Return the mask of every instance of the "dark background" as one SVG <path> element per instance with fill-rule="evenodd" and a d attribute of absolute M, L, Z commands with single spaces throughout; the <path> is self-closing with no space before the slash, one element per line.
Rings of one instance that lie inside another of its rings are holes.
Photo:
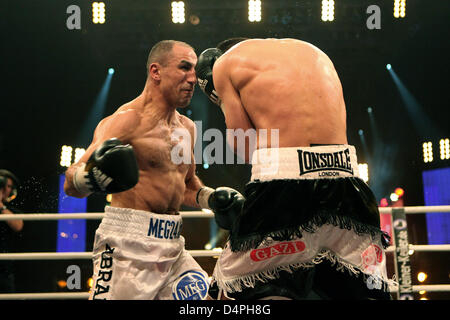
<path fill-rule="evenodd" d="M 432 141 L 436 151 L 440 138 L 450 137 L 448 103 L 450 1 L 407 1 L 405 19 L 393 19 L 393 1 L 379 1 L 344 0 L 336 1 L 335 22 L 327 23 L 321 22 L 321 1 L 263 1 L 262 22 L 255 24 L 247 21 L 247 1 L 221 1 L 199 0 L 186 1 L 186 23 L 177 26 L 171 22 L 170 1 L 106 1 L 106 24 L 94 25 L 91 18 L 91 1 L 42 1 L 1 1 L 2 65 L 3 77 L 0 119 L 0 167 L 13 171 L 23 182 L 14 204 L 26 212 L 58 212 L 58 175 L 65 171 L 59 164 L 62 144 L 85 148 L 89 143 L 79 141 L 80 133 L 110 67 L 115 69 L 105 109 L 98 117 L 106 116 L 141 93 L 146 79 L 145 64 L 149 50 L 158 40 L 169 39 L 185 41 L 195 48 L 197 54 L 224 39 L 236 36 L 264 38 L 298 38 L 312 43 L 324 51 L 332 60 L 342 81 L 347 109 L 348 143 L 356 146 L 359 162 L 369 162 L 370 184 L 378 200 L 389 195 L 398 186 L 405 190 L 404 205 L 411 206 L 424 204 L 421 172 L 425 169 L 449 166 L 448 161 L 438 161 L 424 166 L 422 158 L 422 142 Z M 18 262 L 18 292 L 57 291 L 56 279 L 66 278 L 65 269 L 69 264 L 85 265 L 87 261 L 38 262 Z M 25 222 L 25 227 L 14 251 L 33 252 L 56 251 L 56 222 Z M 213 187 L 225 185 L 241 189 L 250 176 L 249 165 L 212 165 L 206 170 L 199 163 L 197 173 L 204 183 Z M 225 129 L 220 110 L 209 103 L 197 88 L 190 107 L 179 111 L 196 121 L 203 121 L 203 130 L 214 128 Z M 417 270 L 425 266 L 432 268 L 439 262 L 441 270 L 435 272 L 434 283 L 449 283 L 449 256 L 416 253 L 413 258 Z M 423 111 L 423 116 L 415 119 L 409 116 L 408 105 L 404 103 L 386 67 L 388 62 Z M 195 223 L 208 230 L 209 224 L 195 220 L 184 223 L 188 249 L 202 249 L 202 243 L 208 240 L 208 231 L 195 238 Z M 423 214 L 408 218 L 410 229 L 410 243 L 426 244 L 426 228 Z M 67 7 L 74 4 L 81 8 L 81 30 L 70 30 L 66 27 Z M 367 7 L 374 4 L 381 8 L 381 30 L 370 30 L 366 27 Z M 104 201 L 102 197 L 92 196 L 88 203 L 88 211 L 95 212 L 103 211 Z M 99 222 L 88 221 L 87 251 L 92 249 L 93 234 Z M 367 107 L 372 107 L 378 131 L 372 132 Z M 194 25 L 188 21 L 191 15 L 199 16 L 200 24 Z M 364 130 L 366 145 L 362 145 L 358 132 Z M 90 264 L 83 268 L 83 275 L 90 276 Z M 417 127 L 415 120 L 427 125 Z"/>

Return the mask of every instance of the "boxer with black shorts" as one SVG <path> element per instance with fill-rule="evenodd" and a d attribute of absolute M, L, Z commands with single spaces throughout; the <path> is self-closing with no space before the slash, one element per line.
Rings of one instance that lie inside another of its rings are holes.
<path fill-rule="evenodd" d="M 346 111 L 341 83 L 332 62 L 324 52 L 309 43 L 295 39 L 256 39 L 236 38 L 223 41 L 214 48 L 206 49 L 199 57 L 196 69 L 199 85 L 212 102 L 220 106 L 228 129 L 257 130 L 278 130 L 278 141 L 256 140 L 255 146 L 247 139 L 245 153 L 239 155 L 252 165 L 252 177 L 240 198 L 241 207 L 230 211 L 231 215 L 216 214 L 216 219 L 227 222 L 230 237 L 215 267 L 210 292 L 212 299 L 391 299 L 386 271 L 385 249 L 388 244 L 388 237 L 380 228 L 380 220 L 376 199 L 368 186 L 359 176 L 355 147 L 348 145 L 346 131 Z"/>

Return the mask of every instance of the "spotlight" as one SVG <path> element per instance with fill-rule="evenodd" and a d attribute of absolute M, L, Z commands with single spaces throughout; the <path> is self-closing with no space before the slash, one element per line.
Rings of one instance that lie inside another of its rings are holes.
<path fill-rule="evenodd" d="M 70 146 L 64 145 L 63 147 L 62 145 L 60 160 L 60 165 L 63 167 L 70 167 L 72 158 L 72 152 L 73 148 Z"/>
<path fill-rule="evenodd" d="M 447 137 L 446 139 L 441 139 L 440 142 L 440 158 L 441 160 L 445 160 L 450 159 L 450 141 Z"/>
<path fill-rule="evenodd" d="M 358 133 L 361 137 L 364 133 L 364 132 L 361 128 L 359 131 L 358 129 Z"/>
<path fill-rule="evenodd" d="M 180 23 L 180 24 L 185 22 L 185 6 L 184 1 L 173 1 L 171 5 L 172 7 L 172 22 L 175 23 Z"/>
<path fill-rule="evenodd" d="M 368 164 L 366 163 L 362 163 L 358 164 L 359 172 L 359 176 L 360 174 L 361 179 L 367 183 L 369 181 Z"/>
<path fill-rule="evenodd" d="M 322 17 L 321 15 L 322 21 L 330 21 L 330 22 L 334 20 L 334 0 L 322 0 Z"/>
<path fill-rule="evenodd" d="M 420 282 L 424 282 L 427 278 L 428 275 L 424 272 L 419 272 L 417 276 L 418 281 Z"/>
<path fill-rule="evenodd" d="M 424 163 L 432 162 L 433 160 L 432 142 L 424 142 L 423 145 L 423 153 Z"/>
<path fill-rule="evenodd" d="M 113 68 L 109 68 L 108 71 L 108 72 L 110 75 L 114 74 L 115 70 Z"/>
<path fill-rule="evenodd" d="M 83 148 L 76 148 L 75 150 L 74 163 L 77 163 L 83 155 L 85 153 L 85 149 Z"/>
<path fill-rule="evenodd" d="M 260 22 L 261 20 L 261 1 L 259 0 L 249 0 L 248 3 L 248 20 L 251 22 Z"/>
<path fill-rule="evenodd" d="M 393 14 L 395 18 L 403 18 L 405 17 L 406 5 L 406 0 L 395 0 L 394 3 L 394 12 Z"/>
<path fill-rule="evenodd" d="M 390 200 L 393 202 L 395 202 L 399 200 L 399 196 L 395 193 L 391 193 L 390 196 Z"/>
<path fill-rule="evenodd" d="M 370 107 L 369 106 L 367 110 L 369 114 L 372 113 L 373 109 Z"/>
<path fill-rule="evenodd" d="M 399 198 L 403 196 L 404 194 L 404 190 L 401 188 L 396 188 L 394 192 Z"/>
<path fill-rule="evenodd" d="M 386 67 L 387 70 L 391 70 L 392 67 L 391 64 L 387 64 Z"/>
<path fill-rule="evenodd" d="M 97 24 L 101 24 L 105 23 L 105 3 L 103 2 L 93 2 L 92 5 L 92 14 L 93 18 L 92 19 L 93 23 Z"/>

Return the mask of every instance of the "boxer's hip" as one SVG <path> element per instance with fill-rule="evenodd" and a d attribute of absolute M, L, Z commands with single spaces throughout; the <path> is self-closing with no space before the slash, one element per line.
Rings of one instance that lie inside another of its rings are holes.
<path fill-rule="evenodd" d="M 251 181 L 246 185 L 244 192 L 246 200 L 241 214 L 238 218 L 233 227 L 230 238 L 230 246 L 232 251 L 248 250 L 257 247 L 265 238 L 270 237 L 276 240 L 290 240 L 293 236 L 301 237 L 303 232 L 314 232 L 318 227 L 328 224 L 352 231 L 359 235 L 369 234 L 373 237 L 386 236 L 381 232 L 378 206 L 375 198 L 369 187 L 359 176 L 355 149 L 351 146 L 346 145 L 297 148 L 265 149 L 256 151 L 253 156 Z"/>
<path fill-rule="evenodd" d="M 365 292 L 368 297 L 389 291 L 389 281 L 386 271 L 386 258 L 381 239 L 374 239 L 369 235 L 358 235 L 351 231 L 330 225 L 324 225 L 311 232 L 303 232 L 302 237 L 295 237 L 287 241 L 278 241 L 271 238 L 267 238 L 255 248 L 247 251 L 233 252 L 227 244 L 216 265 L 213 275 L 213 283 L 233 297 L 232 293 L 242 293 L 233 296 L 245 299 L 252 297 L 259 299 L 264 296 L 255 297 L 255 294 L 283 295 L 294 299 L 306 297 L 314 287 L 324 291 L 325 295 L 331 298 L 332 294 L 329 289 L 338 284 L 342 277 L 346 278 L 347 284 L 352 283 L 352 287 L 341 286 L 343 297 L 352 292 Z M 306 276 L 309 278 L 280 288 L 279 284 L 290 279 L 299 279 Z M 328 277 L 329 283 L 320 285 L 321 280 L 317 276 Z"/>
<path fill-rule="evenodd" d="M 189 253 L 184 249 L 185 241 L 181 235 L 182 219 L 180 215 L 167 215 L 126 208 L 119 208 L 107 206 L 105 210 L 105 215 L 96 232 L 93 251 L 94 284 L 89 298 L 94 299 L 201 299 L 206 296 L 207 284 L 207 275 Z M 184 287 L 193 288 L 189 290 Z"/>

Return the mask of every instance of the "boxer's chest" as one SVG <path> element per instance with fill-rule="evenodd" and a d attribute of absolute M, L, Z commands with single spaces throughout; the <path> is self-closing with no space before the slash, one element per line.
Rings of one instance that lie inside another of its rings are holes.
<path fill-rule="evenodd" d="M 137 136 L 132 143 L 136 151 L 136 155 L 140 164 L 143 165 L 147 165 L 154 168 L 176 168 L 181 169 L 190 159 L 193 146 L 191 146 L 191 141 L 188 130 L 180 126 L 176 126 L 158 125 L 158 126 L 141 131 Z"/>

